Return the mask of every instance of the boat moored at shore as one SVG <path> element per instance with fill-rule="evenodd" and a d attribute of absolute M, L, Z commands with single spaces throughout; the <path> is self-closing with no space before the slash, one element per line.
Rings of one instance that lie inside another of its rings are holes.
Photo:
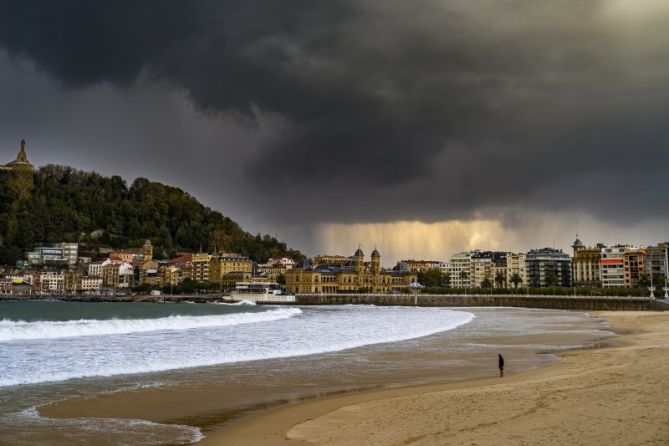
<path fill-rule="evenodd" d="M 295 296 L 290 294 L 286 294 L 281 288 L 279 284 L 275 282 L 263 282 L 249 281 L 247 282 L 239 282 L 229 296 L 224 298 L 225 300 L 235 302 L 245 301 L 267 303 L 292 303 L 296 302 Z"/>

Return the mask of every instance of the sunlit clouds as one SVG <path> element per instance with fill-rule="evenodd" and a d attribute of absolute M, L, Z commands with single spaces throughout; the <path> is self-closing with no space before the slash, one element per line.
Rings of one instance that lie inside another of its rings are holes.
<path fill-rule="evenodd" d="M 624 227 L 600 221 L 586 214 L 550 214 L 528 213 L 522 219 L 504 223 L 500 220 L 445 221 L 432 223 L 409 221 L 378 223 L 334 224 L 323 224 L 316 227 L 309 253 L 313 255 L 327 253 L 351 256 L 360 243 L 367 256 L 376 247 L 381 251 L 383 264 L 389 267 L 399 260 L 420 258 L 425 259 L 447 261 L 451 254 L 461 251 L 477 249 L 522 252 L 535 248 L 554 247 L 570 253 L 570 246 L 577 235 L 590 246 L 600 242 L 609 244 L 624 243 L 640 245 L 657 243 L 650 234 L 661 234 L 669 225 L 667 220 L 652 221 Z"/>

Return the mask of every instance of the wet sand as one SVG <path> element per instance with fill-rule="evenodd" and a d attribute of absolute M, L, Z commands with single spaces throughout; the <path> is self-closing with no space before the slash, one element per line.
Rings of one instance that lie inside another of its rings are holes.
<path fill-rule="evenodd" d="M 444 351 L 440 334 L 428 338 L 399 344 L 394 351 L 384 348 L 379 351 L 373 348 L 363 353 L 358 349 L 330 354 L 262 361 L 254 364 L 233 365 L 202 372 L 202 382 L 195 373 L 189 383 L 98 394 L 81 398 L 67 399 L 38 407 L 40 415 L 52 418 L 103 418 L 138 419 L 167 424 L 185 424 L 210 430 L 237 418 L 244 417 L 278 406 L 348 394 L 356 394 L 393 387 L 405 387 L 433 383 L 456 382 L 488 376 L 496 372 L 496 354 L 487 349 Z M 542 367 L 554 361 L 552 354 L 538 355 L 540 346 L 553 343 L 558 345 L 571 344 L 577 345 L 592 338 L 587 335 L 561 334 L 558 341 L 555 336 L 543 334 L 530 336 L 503 336 L 496 338 L 460 339 L 461 343 L 475 342 L 479 344 L 497 346 L 512 358 L 507 365 L 508 373 Z M 608 337 L 593 342 L 608 342 Z M 525 348 L 527 344 L 537 345 L 532 349 Z"/>
<path fill-rule="evenodd" d="M 487 378 L 454 383 L 435 384 L 357 393 L 290 404 L 207 434 L 202 445 L 404 445 L 498 445 L 502 444 L 585 445 L 669 445 L 669 424 L 666 419 L 669 408 L 669 313 L 613 312 L 594 314 L 610 320 L 615 331 L 624 335 L 616 339 L 615 345 L 604 348 L 562 352 L 558 363 L 540 369 L 499 378 Z"/>

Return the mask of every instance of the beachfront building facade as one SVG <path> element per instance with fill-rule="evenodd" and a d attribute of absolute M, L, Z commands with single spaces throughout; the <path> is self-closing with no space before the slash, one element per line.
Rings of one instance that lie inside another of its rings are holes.
<path fill-rule="evenodd" d="M 158 262 L 154 260 L 143 260 L 144 256 L 141 260 L 136 260 L 131 263 L 133 267 L 133 280 L 135 284 L 147 283 L 153 285 L 162 285 L 158 272 L 159 268 Z"/>
<path fill-rule="evenodd" d="M 630 247 L 622 245 L 618 245 L 614 246 L 601 248 L 600 272 L 601 282 L 601 286 L 605 288 L 620 288 L 625 287 L 625 276 L 624 257 L 625 251 Z"/>
<path fill-rule="evenodd" d="M 472 252 L 459 252 L 451 256 L 448 263 L 448 272 L 450 279 L 450 286 L 454 288 L 465 288 L 470 287 L 470 275 L 472 260 Z"/>
<path fill-rule="evenodd" d="M 573 252 L 572 269 L 573 282 L 576 287 L 597 287 L 601 286 L 601 263 L 603 244 L 598 244 L 594 247 L 587 247 L 577 238 L 572 245 Z"/>
<path fill-rule="evenodd" d="M 167 265 L 159 270 L 160 281 L 162 285 L 167 286 L 175 286 L 179 285 L 182 281 L 179 276 L 179 272 L 183 269 L 173 265 Z"/>
<path fill-rule="evenodd" d="M 64 290 L 65 277 L 62 271 L 48 271 L 40 274 L 40 279 L 41 289 L 43 293 L 52 294 L 62 294 Z"/>
<path fill-rule="evenodd" d="M 209 282 L 209 274 L 210 262 L 213 257 L 211 254 L 205 253 L 199 253 L 193 254 L 192 258 L 193 274 L 193 281 L 200 283 L 205 283 Z"/>
<path fill-rule="evenodd" d="M 72 269 L 74 270 L 67 270 L 63 272 L 64 280 L 64 292 L 67 294 L 71 294 L 80 293 L 82 286 L 82 279 L 83 275 L 81 271 Z"/>
<path fill-rule="evenodd" d="M 644 276 L 645 264 L 645 247 L 641 247 L 637 248 L 627 248 L 624 253 L 623 257 L 624 265 L 624 270 L 625 286 L 628 288 L 634 288 L 640 286 L 641 280 Z"/>
<path fill-rule="evenodd" d="M 507 253 L 506 258 L 506 287 L 518 287 L 527 286 L 528 281 L 527 276 L 526 253 Z"/>
<path fill-rule="evenodd" d="M 237 282 L 249 280 L 252 276 L 253 270 L 253 263 L 248 257 L 235 253 L 220 253 L 213 256 L 209 264 L 209 282 L 218 284 L 221 290 L 230 290 L 234 288 Z"/>
<path fill-rule="evenodd" d="M 161 271 L 163 278 L 163 283 L 166 285 L 174 286 L 178 285 L 187 279 L 194 280 L 193 276 L 194 270 L 192 261 L 194 254 L 186 252 L 180 252 L 178 256 L 167 261 Z"/>
<path fill-rule="evenodd" d="M 99 293 L 102 288 L 102 278 L 93 276 L 82 276 L 81 281 L 81 292 L 88 294 L 95 294 Z"/>
<path fill-rule="evenodd" d="M 529 286 L 534 288 L 555 286 L 568 287 L 572 286 L 571 273 L 571 259 L 568 254 L 562 252 L 562 250 L 547 247 L 547 248 L 531 250 L 526 254 L 528 282 Z"/>
<path fill-rule="evenodd" d="M 385 293 L 402 292 L 408 289 L 409 285 L 417 280 L 417 273 L 407 271 L 385 270 L 381 267 L 381 257 L 379 251 L 375 249 L 372 253 L 370 262 L 364 262 L 364 252 L 359 248 L 355 253 L 345 264 L 337 263 L 330 264 L 322 263 L 314 265 L 306 261 L 285 273 L 286 285 L 286 290 L 291 293 L 326 293 L 330 294 L 367 292 L 376 293 Z"/>
<path fill-rule="evenodd" d="M 439 262 L 438 267 L 438 268 L 443 275 L 451 277 L 449 275 L 449 266 L 448 262 Z"/>
<path fill-rule="evenodd" d="M 494 278 L 494 263 L 490 255 L 487 253 L 476 252 L 471 257 L 469 277 L 469 282 L 472 287 L 482 287 L 485 281 L 489 282 L 488 288 L 491 285 Z"/>
<path fill-rule="evenodd" d="M 657 284 L 655 279 L 661 275 L 665 277 L 668 276 L 667 271 L 667 250 L 669 246 L 669 242 L 663 242 L 665 243 L 660 243 L 656 246 L 648 246 L 645 250 L 645 255 L 644 268 L 646 277 L 653 278 L 655 286 L 664 286 L 664 284 Z"/>
<path fill-rule="evenodd" d="M 495 288 L 506 288 L 509 286 L 507 268 L 507 263 L 506 256 L 499 258 L 494 262 L 492 281 Z"/>
<path fill-rule="evenodd" d="M 128 289 L 134 287 L 134 269 L 132 264 L 115 260 L 108 259 L 103 264 L 101 270 L 101 276 L 104 287 L 110 289 Z"/>
<path fill-rule="evenodd" d="M 470 253 L 469 285 L 472 287 L 495 287 L 502 288 L 506 287 L 507 281 L 507 253 L 499 251 L 485 251 L 475 250 Z"/>

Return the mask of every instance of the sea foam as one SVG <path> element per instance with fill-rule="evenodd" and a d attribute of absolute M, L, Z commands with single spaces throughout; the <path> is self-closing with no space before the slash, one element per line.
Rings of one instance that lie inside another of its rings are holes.
<path fill-rule="evenodd" d="M 231 326 L 235 325 L 273 321 L 293 317 L 303 313 L 299 308 L 281 308 L 262 312 L 228 314 L 222 315 L 190 316 L 176 315 L 162 318 L 146 319 L 109 319 L 105 320 L 89 319 L 84 319 L 65 321 L 36 321 L 32 322 L 8 320 L 4 319 L 0 321 L 0 342 L 20 340 L 55 339 L 61 338 L 139 333 L 169 330 L 186 330 L 202 328 Z"/>
<path fill-rule="evenodd" d="M 92 444 L 99 439 L 100 433 L 104 431 L 106 444 L 128 445 L 133 444 L 151 445 L 178 444 L 191 444 L 199 442 L 205 437 L 199 428 L 191 426 L 178 424 L 163 424 L 144 420 L 134 419 L 102 418 L 52 418 L 41 416 L 37 407 L 32 407 L 5 417 L 3 427 L 15 427 L 19 431 L 13 433 L 13 440 L 18 444 L 34 444 L 34 437 L 45 436 L 57 439 L 65 437 L 69 440 L 67 444 Z M 65 435 L 59 434 L 64 430 L 70 431 Z M 20 428 L 26 425 L 31 429 Z"/>

